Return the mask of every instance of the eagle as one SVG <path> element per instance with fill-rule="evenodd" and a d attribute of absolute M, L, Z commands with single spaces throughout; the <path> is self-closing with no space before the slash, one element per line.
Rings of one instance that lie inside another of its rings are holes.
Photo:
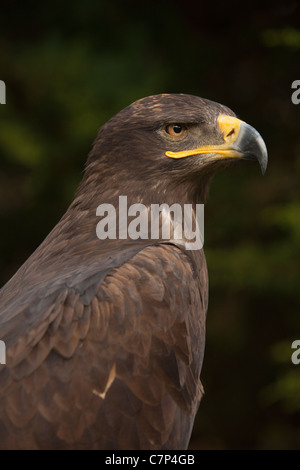
<path fill-rule="evenodd" d="M 119 112 L 100 128 L 86 164 L 84 175 L 73 201 L 62 218 L 42 243 L 0 291 L 0 338 L 5 346 L 5 359 L 0 365 L 0 449 L 85 449 L 132 450 L 187 449 L 194 421 L 203 392 L 200 376 L 204 354 L 206 316 L 208 305 L 208 275 L 203 246 L 188 249 L 188 237 L 184 230 L 180 237 L 175 237 L 175 211 L 163 210 L 175 204 L 180 208 L 189 207 L 195 224 L 197 207 L 205 203 L 213 174 L 229 163 L 242 159 L 257 160 L 264 174 L 267 164 L 267 151 L 263 139 L 255 129 L 241 120 L 227 107 L 209 100 L 186 94 L 160 94 L 140 99 Z M 158 211 L 159 234 L 151 238 L 150 223 L 146 234 L 141 231 L 141 218 L 133 219 L 134 208 L 143 206 L 149 216 L 151 207 L 164 207 Z M 136 221 L 132 237 L 119 225 L 124 218 L 128 222 Z M 161 228 L 167 221 L 171 227 L 169 235 L 163 236 Z M 126 198 L 128 215 L 120 205 L 120 197 Z"/>

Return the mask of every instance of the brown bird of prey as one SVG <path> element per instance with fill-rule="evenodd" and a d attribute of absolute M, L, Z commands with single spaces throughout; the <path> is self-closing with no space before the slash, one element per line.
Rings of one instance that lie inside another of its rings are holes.
<path fill-rule="evenodd" d="M 181 239 L 175 237 L 175 211 L 167 211 L 159 205 L 190 208 L 195 223 L 197 205 L 205 202 L 212 175 L 229 162 L 241 159 L 257 159 L 264 173 L 267 165 L 267 152 L 264 142 L 256 130 L 237 118 L 229 108 L 208 100 L 186 94 L 164 94 L 144 98 L 128 106 L 101 127 L 87 162 L 84 176 L 73 201 L 65 214 L 44 241 L 0 291 L 0 338 L 6 346 L 6 361 L 0 365 L 0 449 L 187 449 L 194 420 L 203 391 L 200 378 L 205 342 L 205 325 L 208 302 L 208 276 L 203 248 L 187 249 L 187 237 L 184 230 Z M 158 207 L 159 235 L 151 237 L 150 229 L 142 234 L 141 219 L 135 210 L 142 206 L 149 212 L 152 205 Z M 170 237 L 162 235 L 162 226 L 167 220 L 171 224 Z M 128 236 L 131 221 L 135 226 L 134 236 Z M 126 197 L 126 206 L 120 206 L 120 196 Z M 120 226 L 123 220 L 128 223 L 128 231 Z"/>

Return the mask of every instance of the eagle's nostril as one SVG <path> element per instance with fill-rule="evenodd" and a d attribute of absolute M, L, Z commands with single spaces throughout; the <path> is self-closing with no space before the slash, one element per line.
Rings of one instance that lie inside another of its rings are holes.
<path fill-rule="evenodd" d="M 225 142 L 228 143 L 232 143 L 236 138 L 236 129 L 234 128 L 232 128 L 224 137 Z"/>

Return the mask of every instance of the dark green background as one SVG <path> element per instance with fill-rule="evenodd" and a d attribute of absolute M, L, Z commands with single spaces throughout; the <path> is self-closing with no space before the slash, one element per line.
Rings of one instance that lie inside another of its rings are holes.
<path fill-rule="evenodd" d="M 205 248 L 210 276 L 210 301 L 207 325 L 207 347 L 202 377 L 206 393 L 200 407 L 190 448 L 300 449 L 300 367 L 291 363 L 291 342 L 300 338 L 299 266 L 300 218 L 299 178 L 300 170 L 300 107 L 291 103 L 291 83 L 300 78 L 300 2 L 265 2 L 257 8 L 250 2 L 191 2 L 167 1 L 157 2 L 94 0 L 66 2 L 47 0 L 43 2 L 2 1 L 0 9 L 0 77 L 7 85 L 7 104 L 0 107 L 0 285 L 4 284 L 43 239 L 65 211 L 81 178 L 85 161 L 98 127 L 123 107 L 144 96 L 164 92 L 184 92 L 206 97 L 231 107 L 241 118 L 257 128 L 264 138 L 269 151 L 269 168 L 263 178 L 258 167 L 251 162 L 242 162 L 217 175 L 213 182 L 205 214 Z"/>

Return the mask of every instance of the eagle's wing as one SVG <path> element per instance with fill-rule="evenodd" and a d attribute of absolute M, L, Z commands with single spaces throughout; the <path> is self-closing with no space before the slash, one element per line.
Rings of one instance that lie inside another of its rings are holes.
<path fill-rule="evenodd" d="M 7 351 L 7 365 L 0 365 L 0 448 L 27 449 L 95 448 L 110 449 L 184 449 L 188 444 L 194 419 L 202 393 L 200 373 L 204 351 L 205 325 L 208 292 L 206 263 L 203 252 L 199 254 L 200 263 L 195 267 L 186 253 L 176 246 L 166 245 L 146 247 L 120 267 L 113 269 L 99 286 L 88 306 L 81 301 L 82 296 L 74 289 L 65 287 L 42 315 L 43 319 L 38 325 L 21 335 Z"/>

